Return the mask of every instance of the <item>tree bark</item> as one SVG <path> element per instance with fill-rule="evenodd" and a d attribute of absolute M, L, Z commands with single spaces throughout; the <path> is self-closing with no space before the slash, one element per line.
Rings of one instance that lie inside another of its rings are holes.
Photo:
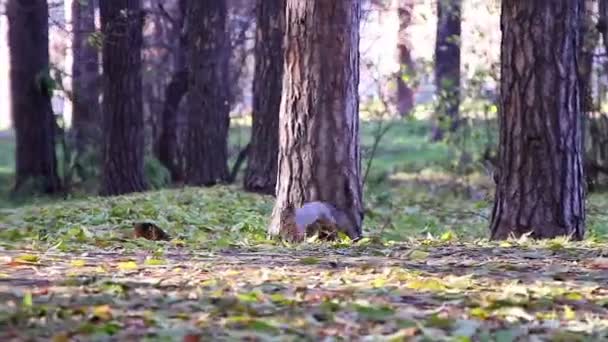
<path fill-rule="evenodd" d="M 100 9 L 103 37 L 103 92 L 104 96 L 103 107 L 104 116 L 103 124 L 104 140 L 101 194 L 107 196 L 144 191 L 147 187 L 144 175 L 144 125 L 142 103 L 142 63 L 141 52 L 143 39 L 142 34 L 143 14 L 140 0 L 125 0 L 121 1 L 100 1 Z"/>
<path fill-rule="evenodd" d="M 407 29 L 411 26 L 414 2 L 410 0 L 395 0 L 397 9 L 397 13 L 399 25 L 397 44 L 397 61 L 401 68 L 395 77 L 396 89 L 396 107 L 398 114 L 402 117 L 407 116 L 412 110 L 414 106 L 414 92 L 412 88 L 415 75 L 415 66 L 411 54 L 410 42 L 408 38 Z"/>
<path fill-rule="evenodd" d="M 57 163 L 55 151 L 55 120 L 51 105 L 52 88 L 49 69 L 48 9 L 47 2 L 43 0 L 10 0 L 6 7 L 9 24 L 8 37 L 10 52 L 10 83 L 12 99 L 11 104 L 12 118 L 16 136 L 16 175 L 14 191 L 24 190 L 45 193 L 54 193 L 60 190 L 60 182 L 57 172 Z"/>
<path fill-rule="evenodd" d="M 227 181 L 229 177 L 227 161 L 227 142 L 229 122 L 228 84 L 227 80 L 229 53 L 225 24 L 227 10 L 225 1 L 190 1 L 187 16 L 189 30 L 188 35 L 190 69 L 188 87 L 189 91 L 187 95 L 188 107 L 188 122 L 185 152 L 186 165 L 185 174 L 185 182 L 191 185 L 208 186 Z"/>
<path fill-rule="evenodd" d="M 247 168 L 244 183 L 245 190 L 269 194 L 275 194 L 277 171 L 277 162 L 279 139 L 279 113 L 281 101 L 283 69 L 283 39 L 285 23 L 285 0 L 258 0 L 256 11 L 257 27 L 255 54 L 255 66 L 253 86 L 253 121 Z"/>
<path fill-rule="evenodd" d="M 345 212 L 354 229 L 360 233 L 363 219 L 361 172 L 361 159 L 359 143 L 359 100 L 358 95 L 359 73 L 359 25 L 361 13 L 360 0 L 306 1 L 288 0 L 286 11 L 286 32 L 284 65 L 283 94 L 280 110 L 277 198 L 268 232 L 273 236 L 289 234 L 289 230 L 282 218 L 291 205 L 297 207 L 308 201 L 321 201 L 330 203 L 338 209 Z"/>
<path fill-rule="evenodd" d="M 501 47 L 501 79 L 499 169 L 496 195 L 490 228 L 492 239 L 504 239 L 512 235 L 516 237 L 529 233 L 532 238 L 552 238 L 558 236 L 570 236 L 578 241 L 585 235 L 585 199 L 583 169 L 582 122 L 579 75 L 577 68 L 577 56 L 580 42 L 580 23 L 583 0 L 530 1 L 506 0 L 502 4 L 501 24 L 503 37 Z"/>
<path fill-rule="evenodd" d="M 95 1 L 90 0 L 86 1 L 74 0 L 72 4 L 73 38 L 73 56 L 74 60 L 72 68 L 73 104 L 72 130 L 74 134 L 74 141 L 78 153 L 82 154 L 91 148 L 95 148 L 101 140 L 100 123 L 101 125 L 99 96 L 100 92 L 99 52 L 98 47 L 94 45 L 93 35 L 96 31 L 95 22 Z"/>
<path fill-rule="evenodd" d="M 461 43 L 461 12 L 462 0 L 437 0 L 437 7 L 438 18 L 437 27 L 435 49 L 435 83 L 437 98 L 436 117 L 436 121 L 433 128 L 431 140 L 436 141 L 443 139 L 446 127 L 449 131 L 454 131 L 457 127 L 459 117 L 460 95 L 460 61 L 461 53 L 460 49 Z"/>

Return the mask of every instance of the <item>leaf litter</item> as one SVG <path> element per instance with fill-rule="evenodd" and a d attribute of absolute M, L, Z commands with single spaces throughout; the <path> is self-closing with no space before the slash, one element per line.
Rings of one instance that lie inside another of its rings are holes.
<path fill-rule="evenodd" d="M 0 341 L 43 340 L 62 341 L 81 340 L 102 340 L 199 341 L 203 340 L 318 341 L 345 340 L 382 341 L 608 341 L 608 244 L 592 241 L 575 243 L 562 239 L 539 242 L 524 239 L 495 243 L 480 239 L 463 240 L 447 230 L 436 238 L 429 234 L 397 241 L 371 237 L 354 244 L 347 241 L 293 245 L 267 240 L 263 230 L 273 199 L 240 193 L 221 186 L 210 190 L 188 189 L 15 209 L 3 212 L 0 233 Z M 149 220 L 171 233 L 172 241 L 152 241 L 130 238 L 134 221 Z"/>

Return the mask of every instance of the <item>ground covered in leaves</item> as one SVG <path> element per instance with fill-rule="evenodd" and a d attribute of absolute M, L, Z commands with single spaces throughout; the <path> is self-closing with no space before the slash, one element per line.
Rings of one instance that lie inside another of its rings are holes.
<path fill-rule="evenodd" d="M 266 239 L 264 229 L 273 199 L 243 193 L 229 186 L 210 189 L 181 189 L 107 199 L 98 198 L 47 205 L 40 204 L 0 211 L 0 340 L 88 340 L 139 340 L 162 341 L 232 340 L 328 341 L 332 340 L 397 341 L 608 341 L 608 244 L 603 244 L 602 198 L 591 198 L 589 218 L 595 237 L 581 244 L 561 239 L 542 242 L 523 240 L 489 244 L 484 238 L 489 202 L 442 197 L 440 203 L 427 195 L 371 192 L 366 221 L 367 238 L 355 244 L 343 240 L 330 245 L 311 241 L 297 247 Z M 172 241 L 155 242 L 131 237 L 134 222 L 153 222 L 172 235 Z"/>

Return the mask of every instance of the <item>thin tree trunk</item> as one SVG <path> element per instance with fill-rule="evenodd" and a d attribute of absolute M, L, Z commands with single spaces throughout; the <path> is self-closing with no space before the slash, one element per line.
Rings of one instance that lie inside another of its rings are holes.
<path fill-rule="evenodd" d="M 103 121 L 104 144 L 101 195 L 116 195 L 144 191 L 147 187 L 144 175 L 144 127 L 142 97 L 142 60 L 141 55 L 143 14 L 140 0 L 125 0 L 121 1 L 100 1 L 102 29 L 104 35 L 103 50 L 103 92 L 104 96 L 103 107 L 104 116 Z"/>
<path fill-rule="evenodd" d="M 415 66 L 412 57 L 410 43 L 407 31 L 411 24 L 414 4 L 412 0 L 395 0 L 397 9 L 397 13 L 399 24 L 397 46 L 397 61 L 400 65 L 400 69 L 395 78 L 396 86 L 396 109 L 401 117 L 407 116 L 412 110 L 414 106 L 414 92 L 412 88 L 415 75 Z"/>
<path fill-rule="evenodd" d="M 179 0 L 179 16 L 173 18 L 173 30 L 172 35 L 180 39 L 175 52 L 174 50 L 174 72 L 168 85 L 165 90 L 165 100 L 161 115 L 160 134 L 156 142 L 155 150 L 155 154 L 159 161 L 170 171 L 172 182 L 183 182 L 184 178 L 184 166 L 182 162 L 182 152 L 178 143 L 178 124 L 179 106 L 188 89 L 188 80 L 189 76 L 187 68 L 186 58 L 187 50 L 187 38 L 184 33 L 186 10 L 187 12 L 187 0 Z"/>
<path fill-rule="evenodd" d="M 73 37 L 73 56 L 74 60 L 72 68 L 73 106 L 72 128 L 74 133 L 75 145 L 79 154 L 85 153 L 90 148 L 96 148 L 101 140 L 100 126 L 101 122 L 99 97 L 100 93 L 99 50 L 92 35 L 96 32 L 95 21 L 95 15 L 96 1 L 90 0 L 85 1 L 73 0 L 72 5 Z"/>
<path fill-rule="evenodd" d="M 271 194 L 275 193 L 277 170 L 277 162 L 279 139 L 279 113 L 281 101 L 283 69 L 283 40 L 285 21 L 285 0 L 258 0 L 256 12 L 257 22 L 257 28 L 255 54 L 255 66 L 253 88 L 253 124 L 248 156 L 248 161 L 244 183 L 245 189 L 250 191 Z"/>
<path fill-rule="evenodd" d="M 10 50 L 10 83 L 12 99 L 11 104 L 12 119 L 16 135 L 16 175 L 14 192 L 22 190 L 46 193 L 54 193 L 60 190 L 60 182 L 57 172 L 57 163 L 55 149 L 56 124 L 51 105 L 52 92 L 49 68 L 48 9 L 46 0 L 29 1 L 21 0 L 9 0 L 6 8 L 9 23 L 8 38 Z"/>
<path fill-rule="evenodd" d="M 504 0 L 502 6 L 501 80 L 499 169 L 497 189 L 491 224 L 491 239 L 503 239 L 530 233 L 532 238 L 549 238 L 566 235 L 578 240 L 583 238 L 585 233 L 585 200 L 583 170 L 582 119 L 580 96 L 580 85 L 577 62 L 580 41 L 580 23 L 583 0 L 532 1 Z"/>
<path fill-rule="evenodd" d="M 436 117 L 436 121 L 433 128 L 431 139 L 435 142 L 444 138 L 444 130 L 454 131 L 458 127 L 460 99 L 460 61 L 461 53 L 460 49 L 461 43 L 461 12 L 462 0 L 437 0 L 437 7 L 438 17 L 435 50 L 435 82 L 437 98 Z"/>
<path fill-rule="evenodd" d="M 297 206 L 310 201 L 324 201 L 345 212 L 354 230 L 360 234 L 363 216 L 361 173 L 361 160 L 359 142 L 359 100 L 358 95 L 359 73 L 359 24 L 361 13 L 360 0 L 306 1 L 288 0 L 286 9 L 285 72 L 283 80 L 283 96 L 280 109 L 277 198 L 269 228 L 269 235 L 290 234 L 283 215 L 290 206 Z"/>
<path fill-rule="evenodd" d="M 227 9 L 225 1 L 190 1 L 188 9 L 188 36 L 190 68 L 187 99 L 188 103 L 188 122 L 185 152 L 186 163 L 185 178 L 187 184 L 208 186 L 227 181 L 229 177 L 227 161 L 227 143 L 229 122 L 228 84 L 227 80 L 229 52 L 225 25 Z"/>

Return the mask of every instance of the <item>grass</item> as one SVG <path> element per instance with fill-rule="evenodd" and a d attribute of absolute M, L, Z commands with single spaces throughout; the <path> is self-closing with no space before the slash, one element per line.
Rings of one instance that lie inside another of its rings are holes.
<path fill-rule="evenodd" d="M 588 199 L 588 241 L 577 243 L 562 239 L 538 242 L 524 239 L 495 243 L 486 240 L 492 185 L 483 173 L 476 171 L 458 176 L 450 159 L 460 154 L 451 143 L 428 143 L 428 124 L 422 121 L 396 122 L 382 144 L 365 191 L 366 214 L 363 240 L 354 244 L 346 238 L 330 244 L 311 241 L 296 246 L 266 238 L 265 230 L 274 198 L 241 192 L 240 185 L 163 190 L 106 199 L 92 196 L 64 201 L 44 199 L 0 209 L 0 340 L 141 340 L 145 341 L 252 340 L 313 341 L 323 340 L 414 341 L 595 341 L 608 340 L 608 260 L 605 256 L 608 220 L 606 195 L 594 194 Z M 156 242 L 132 238 L 133 224 L 142 221 L 154 222 L 172 236 L 171 242 Z M 249 133 L 243 125 L 232 130 L 231 146 L 242 146 Z M 367 123 L 362 126 L 364 147 L 370 148 L 374 123 Z M 470 153 L 479 153 L 483 145 L 476 142 Z M 12 147 L 0 145 L 0 153 L 10 153 Z"/>

